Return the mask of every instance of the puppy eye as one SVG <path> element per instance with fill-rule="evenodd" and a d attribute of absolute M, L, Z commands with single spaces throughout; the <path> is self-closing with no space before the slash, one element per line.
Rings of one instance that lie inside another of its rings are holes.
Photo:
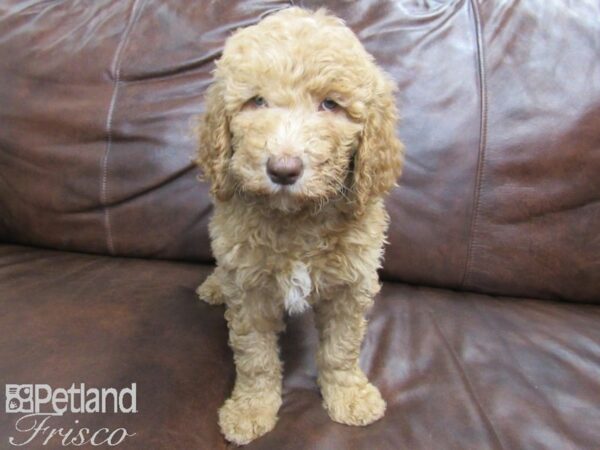
<path fill-rule="evenodd" d="M 242 110 L 249 110 L 261 108 L 265 108 L 269 106 L 267 102 L 264 97 L 260 96 L 254 96 L 246 101 L 242 106 Z"/>
<path fill-rule="evenodd" d="M 269 106 L 263 96 L 255 96 L 249 101 L 253 104 L 252 105 L 258 108 L 265 107 Z"/>
<path fill-rule="evenodd" d="M 331 112 L 338 110 L 341 106 L 336 102 L 330 98 L 326 98 L 326 99 L 322 101 L 319 107 L 320 110 L 325 111 L 333 111 Z"/>

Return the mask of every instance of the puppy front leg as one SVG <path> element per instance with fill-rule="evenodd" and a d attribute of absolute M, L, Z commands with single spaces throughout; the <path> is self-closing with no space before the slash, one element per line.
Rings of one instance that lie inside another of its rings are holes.
<path fill-rule="evenodd" d="M 372 302 L 368 295 L 354 293 L 349 289 L 334 299 L 324 299 L 317 305 L 315 318 L 319 332 L 318 366 L 319 370 L 318 381 L 324 401 L 324 406 L 333 421 L 350 425 L 367 425 L 379 419 L 384 415 L 386 404 L 377 388 L 371 384 L 359 366 L 359 354 L 366 327 L 365 312 Z"/>
<path fill-rule="evenodd" d="M 283 328 L 282 310 L 261 304 L 261 299 L 250 298 L 250 294 L 244 294 L 245 298 L 234 304 L 228 303 L 225 315 L 229 329 L 229 344 L 233 351 L 236 370 L 236 382 L 231 396 L 219 410 L 219 424 L 223 433 L 228 441 L 241 445 L 246 444 L 273 429 L 277 420 L 277 413 L 281 405 L 281 390 L 282 366 L 279 358 L 278 343 L 278 334 Z"/>

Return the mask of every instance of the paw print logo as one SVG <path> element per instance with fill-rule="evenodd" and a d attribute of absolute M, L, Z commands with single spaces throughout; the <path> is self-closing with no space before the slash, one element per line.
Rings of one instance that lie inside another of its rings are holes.
<path fill-rule="evenodd" d="M 6 384 L 6 413 L 33 413 L 33 385 Z"/>

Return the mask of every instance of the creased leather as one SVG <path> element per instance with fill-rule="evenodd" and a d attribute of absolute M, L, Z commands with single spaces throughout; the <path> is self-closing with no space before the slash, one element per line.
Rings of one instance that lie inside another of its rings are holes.
<path fill-rule="evenodd" d="M 322 406 L 317 384 L 315 359 L 317 339 L 311 312 L 287 319 L 287 329 L 280 339 L 284 369 L 283 403 L 277 428 L 249 445 L 247 449 L 425 449 L 593 449 L 600 441 L 600 329 L 600 306 L 471 294 L 386 282 L 372 310 L 360 364 L 389 403 L 385 417 L 369 427 L 350 427 L 331 422 Z M 227 344 L 227 328 L 221 306 L 210 306 L 197 300 L 194 289 L 210 272 L 210 266 L 176 262 L 97 256 L 44 250 L 0 244 L 0 387 L 7 383 L 46 383 L 56 387 L 69 387 L 74 381 L 102 387 L 117 387 L 138 383 L 138 414 L 69 414 L 55 420 L 56 425 L 71 427 L 76 418 L 91 427 L 123 427 L 138 434 L 116 449 L 216 449 L 228 447 L 218 430 L 216 411 L 229 393 L 234 379 L 233 359 Z M 15 414 L 0 413 L 0 447 L 14 431 Z"/>
<path fill-rule="evenodd" d="M 541 0 L 486 2 L 472 0 L 430 1 L 363 1 L 296 2 L 307 7 L 325 6 L 344 19 L 398 84 L 398 104 L 403 119 L 398 131 L 407 148 L 405 174 L 388 202 L 392 223 L 383 274 L 386 279 L 497 294 L 591 302 L 600 302 L 600 75 L 599 6 L 591 2 L 545 2 Z M 203 110 L 203 95 L 226 37 L 236 28 L 257 22 L 262 16 L 290 4 L 283 1 L 226 2 L 170 0 L 121 1 L 98 0 L 92 3 L 6 0 L 0 6 L 0 240 L 63 250 L 211 262 L 207 225 L 211 210 L 206 184 L 197 182 L 198 171 L 192 163 L 195 143 L 189 126 Z"/>

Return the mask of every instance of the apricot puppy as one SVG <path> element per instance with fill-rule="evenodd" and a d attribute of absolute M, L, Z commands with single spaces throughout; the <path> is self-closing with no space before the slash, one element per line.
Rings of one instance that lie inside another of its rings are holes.
<path fill-rule="evenodd" d="M 359 353 L 366 326 L 365 315 L 380 287 L 377 274 L 389 219 L 382 198 L 394 186 L 402 166 L 403 149 L 394 132 L 397 119 L 392 81 L 378 68 L 352 31 L 339 19 L 321 10 L 315 12 L 289 7 L 266 18 L 258 24 L 235 32 L 227 41 L 206 97 L 206 111 L 198 125 L 199 147 L 197 161 L 210 184 L 215 206 L 210 231 L 217 268 L 198 289 L 199 297 L 211 304 L 224 303 L 236 368 L 236 382 L 231 396 L 219 410 L 219 424 L 227 440 L 243 445 L 273 429 L 281 403 L 282 366 L 278 349 L 278 333 L 284 329 L 284 313 L 298 313 L 313 307 L 320 336 L 318 355 L 318 381 L 326 410 L 334 421 L 351 425 L 366 425 L 382 417 L 386 406 L 377 388 L 370 384 L 359 366 Z"/>

